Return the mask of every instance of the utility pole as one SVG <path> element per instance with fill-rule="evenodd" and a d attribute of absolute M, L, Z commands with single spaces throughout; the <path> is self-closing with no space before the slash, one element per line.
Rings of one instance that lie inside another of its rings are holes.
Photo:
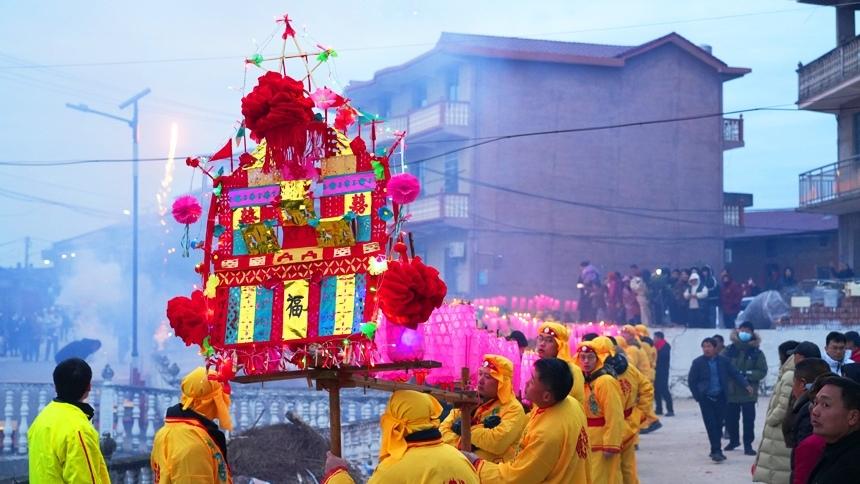
<path fill-rule="evenodd" d="M 139 100 L 152 91 L 146 88 L 122 103 L 118 107 L 123 110 L 132 105 L 132 117 L 128 119 L 108 113 L 90 109 L 86 104 L 65 104 L 68 108 L 87 113 L 94 114 L 123 122 L 131 128 L 132 134 L 132 191 L 133 195 L 132 212 L 132 321 L 132 350 L 129 383 L 133 385 L 140 383 L 140 375 L 138 345 L 138 269 L 139 247 L 139 215 L 138 211 L 139 189 Z"/>
<path fill-rule="evenodd" d="M 31 241 L 30 236 L 26 236 L 24 242 L 24 270 L 28 269 L 30 266 L 30 251 Z"/>

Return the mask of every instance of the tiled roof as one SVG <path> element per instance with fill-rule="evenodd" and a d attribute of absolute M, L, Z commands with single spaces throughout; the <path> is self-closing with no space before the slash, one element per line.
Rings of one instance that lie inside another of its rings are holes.
<path fill-rule="evenodd" d="M 545 40 L 465 34 L 443 32 L 436 47 L 450 47 L 468 46 L 478 48 L 497 49 L 511 52 L 534 53 L 538 52 L 570 56 L 592 57 L 599 58 L 614 58 L 636 46 L 626 46 Z"/>

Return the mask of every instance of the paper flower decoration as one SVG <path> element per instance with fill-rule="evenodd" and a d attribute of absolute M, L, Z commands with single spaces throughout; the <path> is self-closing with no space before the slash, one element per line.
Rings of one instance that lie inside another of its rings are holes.
<path fill-rule="evenodd" d="M 345 100 L 336 93 L 327 87 L 320 87 L 313 92 L 310 96 L 314 103 L 314 106 L 319 109 L 326 110 L 335 107 L 343 106 Z"/>
<path fill-rule="evenodd" d="M 334 124 L 335 129 L 345 133 L 351 125 L 355 123 L 357 115 L 356 111 L 352 108 L 348 106 L 342 106 L 338 108 Z"/>
<path fill-rule="evenodd" d="M 379 255 L 377 256 L 373 256 L 368 258 L 368 273 L 375 276 L 384 273 L 388 268 L 388 263 L 386 257 L 383 255 Z"/>
<path fill-rule="evenodd" d="M 442 305 L 448 288 L 441 279 L 437 270 L 424 264 L 420 257 L 413 257 L 410 261 L 406 255 L 405 243 L 399 242 L 395 246 L 395 251 L 400 252 L 400 260 L 389 262 L 384 280 L 377 293 L 381 311 L 393 323 L 413 329 L 419 324 L 427 321 L 433 311 Z"/>
<path fill-rule="evenodd" d="M 172 213 L 174 218 L 178 223 L 187 225 L 195 223 L 198 221 L 202 213 L 202 207 L 195 197 L 190 195 L 184 195 L 176 199 L 172 206 Z"/>
<path fill-rule="evenodd" d="M 416 200 L 420 193 L 420 182 L 415 176 L 407 173 L 403 173 L 392 176 L 387 185 L 388 194 L 394 202 L 401 205 L 410 203 Z"/>
<path fill-rule="evenodd" d="M 170 325 L 173 329 L 175 334 L 188 346 L 195 344 L 201 345 L 209 332 L 207 321 L 209 313 L 203 293 L 199 290 L 193 292 L 191 298 L 181 296 L 172 298 L 168 302 L 166 314 Z"/>
<path fill-rule="evenodd" d="M 266 162 L 263 170 L 268 172 L 269 161 L 273 160 L 276 166 L 282 166 L 286 160 L 300 160 L 303 156 L 307 144 L 309 123 L 314 119 L 313 108 L 314 102 L 304 95 L 302 83 L 287 76 L 283 76 L 277 72 L 268 72 L 258 79 L 258 85 L 242 99 L 242 113 L 245 118 L 245 126 L 251 130 L 251 138 L 259 143 L 264 137 L 266 141 Z"/>

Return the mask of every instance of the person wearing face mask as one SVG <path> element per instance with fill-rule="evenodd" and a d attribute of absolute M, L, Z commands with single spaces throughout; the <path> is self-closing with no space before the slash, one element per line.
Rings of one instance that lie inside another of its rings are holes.
<path fill-rule="evenodd" d="M 860 363 L 860 334 L 856 331 L 849 331 L 845 333 L 846 341 L 846 358 L 851 359 L 855 363 Z"/>
<path fill-rule="evenodd" d="M 790 449 L 790 483 L 805 483 L 812 469 L 820 456 L 824 446 L 823 440 L 812 435 L 812 427 L 810 417 L 811 401 L 814 396 L 811 391 L 814 383 L 818 377 L 831 374 L 827 363 L 819 358 L 807 357 L 798 362 L 795 367 L 791 396 L 791 406 L 783 421 L 782 430 L 785 445 Z"/>
<path fill-rule="evenodd" d="M 731 335 L 731 344 L 726 348 L 725 355 L 755 390 L 751 394 L 744 388 L 730 381 L 728 386 L 726 416 L 726 429 L 729 435 L 729 442 L 724 450 L 729 451 L 733 450 L 740 446 L 739 423 L 740 418 L 743 413 L 743 437 L 744 453 L 751 456 L 756 454 L 752 447 L 754 439 L 755 409 L 758 396 L 758 384 L 767 374 L 767 365 L 764 353 L 759 349 L 761 339 L 750 322 L 743 322 Z"/>

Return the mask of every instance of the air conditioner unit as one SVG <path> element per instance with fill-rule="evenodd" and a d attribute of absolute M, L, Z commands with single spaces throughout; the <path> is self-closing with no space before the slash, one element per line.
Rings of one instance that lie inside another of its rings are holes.
<path fill-rule="evenodd" d="M 447 245 L 447 257 L 456 259 L 465 258 L 465 242 L 459 241 L 457 242 L 452 242 Z"/>

